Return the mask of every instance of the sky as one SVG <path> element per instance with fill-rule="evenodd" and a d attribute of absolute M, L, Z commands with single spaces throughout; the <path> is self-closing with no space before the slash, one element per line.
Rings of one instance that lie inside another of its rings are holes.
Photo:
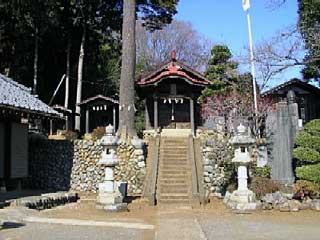
<path fill-rule="evenodd" d="M 244 46 L 248 45 L 247 17 L 242 7 L 242 0 L 180 0 L 178 7 L 178 12 L 174 19 L 187 21 L 191 22 L 194 28 L 199 32 L 213 41 L 213 43 L 222 44 L 226 44 L 231 50 L 234 56 L 244 52 Z M 296 23 L 298 18 L 297 7 L 297 0 L 289 0 L 282 6 L 274 10 L 267 6 L 268 0 L 250 0 L 251 6 L 250 10 L 253 38 L 254 43 L 269 39 L 278 31 L 285 27 Z M 301 78 L 301 76 L 299 68 L 291 69 L 280 75 L 271 82 L 271 87 L 295 77 Z"/>

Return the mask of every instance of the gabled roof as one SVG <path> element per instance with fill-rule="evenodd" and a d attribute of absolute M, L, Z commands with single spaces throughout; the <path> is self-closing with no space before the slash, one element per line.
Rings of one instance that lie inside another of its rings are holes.
<path fill-rule="evenodd" d="M 36 97 L 31 94 L 31 89 L 24 86 L 5 76 L 0 73 L 0 108 L 9 108 L 29 112 L 35 114 L 54 116 L 58 117 L 60 114 Z"/>
<path fill-rule="evenodd" d="M 320 89 L 308 83 L 296 78 L 293 79 L 277 86 L 263 93 L 262 92 L 262 96 L 277 94 L 277 92 L 283 90 L 283 89 L 294 85 L 295 86 L 299 87 L 313 93 L 318 94 L 320 95 Z"/>
<path fill-rule="evenodd" d="M 101 95 L 98 95 L 94 96 L 84 100 L 78 104 L 79 106 L 87 104 L 97 100 L 101 100 L 110 102 L 114 104 L 119 104 L 119 101 L 112 98 Z"/>
<path fill-rule="evenodd" d="M 164 63 L 153 70 L 143 75 L 138 79 L 136 80 L 136 84 L 140 86 L 153 85 L 161 81 L 166 78 L 181 77 L 179 78 L 183 79 L 192 85 L 205 86 L 210 84 L 210 80 L 204 77 L 204 75 L 192 68 L 177 60 L 176 60 L 174 56 L 171 60 Z"/>
<path fill-rule="evenodd" d="M 63 106 L 57 104 L 50 106 L 55 110 L 60 111 L 66 113 L 70 113 L 71 115 L 72 111 L 73 110 L 63 107 L 65 106 Z"/>

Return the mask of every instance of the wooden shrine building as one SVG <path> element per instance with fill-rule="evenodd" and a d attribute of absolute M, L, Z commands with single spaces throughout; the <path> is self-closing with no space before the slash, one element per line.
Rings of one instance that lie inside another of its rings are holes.
<path fill-rule="evenodd" d="M 116 130 L 118 126 L 118 118 L 119 104 L 118 100 L 108 97 L 101 95 L 96 95 L 80 102 L 79 105 L 81 108 L 81 116 L 85 115 L 85 118 L 81 117 L 81 129 L 85 129 L 85 133 L 89 133 L 96 128 L 106 126 L 110 124 L 114 126 Z"/>
<path fill-rule="evenodd" d="M 320 118 L 320 89 L 314 86 L 299 79 L 295 78 L 291 80 L 277 86 L 263 93 L 262 96 L 271 96 L 275 102 L 287 101 L 286 98 L 288 92 L 293 91 L 296 97 L 295 101 L 297 102 L 298 106 L 299 119 L 304 123 L 308 122 L 314 119 Z"/>
<path fill-rule="evenodd" d="M 146 130 L 155 129 L 171 128 L 180 129 L 191 129 L 192 133 L 195 133 L 195 129 L 202 124 L 201 111 L 200 106 L 196 101 L 205 87 L 211 83 L 200 73 L 176 59 L 176 54 L 173 50 L 171 54 L 171 60 L 166 62 L 154 70 L 140 77 L 136 82 L 137 91 L 140 96 L 145 99 L 145 114 Z"/>

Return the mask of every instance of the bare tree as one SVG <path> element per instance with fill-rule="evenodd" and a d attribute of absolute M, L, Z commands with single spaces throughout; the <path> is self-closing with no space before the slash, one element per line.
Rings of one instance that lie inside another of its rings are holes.
<path fill-rule="evenodd" d="M 120 98 L 119 115 L 119 127 L 118 132 L 124 137 L 131 137 L 136 135 L 134 124 L 135 109 L 134 102 L 134 93 L 135 65 L 136 55 L 135 32 L 136 19 L 135 14 L 136 0 L 124 0 L 123 12 L 122 41 L 122 60 L 120 80 L 120 93 L 119 100 Z"/>
<path fill-rule="evenodd" d="M 256 64 L 257 70 L 257 77 L 260 81 L 259 80 L 260 89 L 263 90 L 271 80 L 284 71 L 292 67 L 304 65 L 307 63 L 304 59 L 305 53 L 304 43 L 297 26 L 293 25 L 279 31 L 270 39 L 261 41 L 260 43 L 256 44 L 255 48 L 254 59 Z M 238 56 L 237 59 L 241 64 L 250 64 L 250 59 L 249 50 L 246 46 L 246 53 L 242 56 Z"/>
<path fill-rule="evenodd" d="M 137 37 L 136 41 L 137 45 L 137 62 L 146 64 L 150 67 L 153 67 L 167 60 L 170 56 L 170 51 L 175 50 L 177 54 L 177 59 L 184 62 L 198 70 L 202 71 L 205 70 L 207 64 L 210 57 L 210 51 L 213 45 L 213 43 L 195 30 L 193 28 L 190 22 L 174 20 L 173 22 L 162 29 L 150 32 L 143 27 L 141 21 L 137 21 L 136 32 Z"/>

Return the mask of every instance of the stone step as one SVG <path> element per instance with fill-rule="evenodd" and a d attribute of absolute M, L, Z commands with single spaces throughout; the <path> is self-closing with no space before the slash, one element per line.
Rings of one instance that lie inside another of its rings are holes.
<path fill-rule="evenodd" d="M 188 160 L 186 159 L 177 159 L 179 160 L 175 159 L 162 159 L 161 158 L 160 163 L 168 164 L 179 165 L 183 165 L 183 164 L 187 166 L 189 165 L 188 162 Z"/>
<path fill-rule="evenodd" d="M 158 181 L 160 182 L 162 180 L 188 180 L 189 176 L 187 174 L 183 175 L 174 175 L 170 174 L 172 175 L 168 174 L 159 174 L 159 179 L 162 179 Z"/>
<path fill-rule="evenodd" d="M 169 194 L 173 193 L 171 194 L 181 193 L 188 194 L 189 190 L 188 192 L 188 189 L 178 189 L 172 188 L 174 189 L 168 188 L 164 188 L 166 189 L 160 189 L 160 195 L 163 194 Z"/>
<path fill-rule="evenodd" d="M 164 149 L 162 150 L 160 150 L 160 154 L 162 154 L 168 156 L 185 156 L 187 155 L 187 151 L 173 150 L 175 149 L 170 150 Z"/>
<path fill-rule="evenodd" d="M 156 202 L 158 202 L 158 204 L 165 204 L 165 205 L 169 204 L 177 206 L 178 208 L 182 206 L 180 205 L 187 205 L 191 204 L 191 201 L 188 199 L 160 199 Z"/>
<path fill-rule="evenodd" d="M 163 144 L 160 146 L 173 147 L 177 146 L 186 147 L 188 143 L 186 142 L 188 141 L 172 140 L 166 140 L 160 143 Z"/>
<path fill-rule="evenodd" d="M 177 183 L 170 183 L 168 184 L 160 183 L 160 189 L 165 188 L 176 188 L 181 189 L 179 188 L 183 189 L 188 188 L 188 184 L 186 183 L 181 184 Z"/>
<path fill-rule="evenodd" d="M 161 179 L 159 182 L 160 185 L 165 184 L 171 185 L 172 184 L 186 184 L 189 182 L 185 179 Z"/>
<path fill-rule="evenodd" d="M 160 169 L 161 172 L 167 174 L 165 173 L 170 174 L 185 174 L 189 172 L 190 171 L 185 170 L 173 169 L 168 170 L 164 169 Z"/>
<path fill-rule="evenodd" d="M 191 167 L 185 164 L 180 164 L 164 163 L 160 163 L 160 170 L 191 170 Z"/>
<path fill-rule="evenodd" d="M 163 142 L 161 146 L 162 146 L 161 149 L 168 149 L 172 150 L 170 149 L 186 150 L 188 149 L 187 143 L 181 142 Z"/>
<path fill-rule="evenodd" d="M 188 146 L 182 142 L 183 143 L 179 142 L 178 144 L 176 143 L 172 144 L 171 142 L 162 142 L 163 145 L 162 146 L 163 149 L 170 149 L 174 148 L 175 149 L 179 149 L 183 150 L 188 149 Z"/>
<path fill-rule="evenodd" d="M 182 158 L 183 157 L 175 158 L 170 156 L 168 157 L 162 157 L 160 158 L 160 162 L 177 163 L 183 163 L 187 164 L 188 163 L 188 159 L 186 157 Z"/>
<path fill-rule="evenodd" d="M 185 158 L 183 159 L 187 158 L 187 153 L 182 154 L 180 153 L 160 153 L 160 155 L 163 159 L 168 158 L 175 158 L 173 159 L 179 158 L 177 159 Z"/>
<path fill-rule="evenodd" d="M 180 142 L 177 144 L 172 144 L 167 142 L 163 142 L 162 149 L 172 149 L 183 150 L 187 150 L 188 148 L 188 146 L 182 142 Z"/>
<path fill-rule="evenodd" d="M 186 162 L 187 164 L 188 160 L 186 157 L 179 157 L 165 156 L 167 157 L 161 156 L 160 158 L 160 162 L 164 161 L 169 162 Z"/>
<path fill-rule="evenodd" d="M 161 193 L 160 191 L 159 197 L 158 195 L 159 199 L 190 199 L 190 198 L 189 194 L 183 193 Z"/>

